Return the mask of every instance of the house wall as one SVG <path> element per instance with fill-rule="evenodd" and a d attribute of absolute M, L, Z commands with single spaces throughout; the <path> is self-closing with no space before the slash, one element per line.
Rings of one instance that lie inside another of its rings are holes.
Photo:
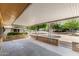
<path fill-rule="evenodd" d="M 7 32 L 8 34 L 11 30 L 11 28 L 5 28 L 5 30 L 4 34 L 7 35 Z"/>

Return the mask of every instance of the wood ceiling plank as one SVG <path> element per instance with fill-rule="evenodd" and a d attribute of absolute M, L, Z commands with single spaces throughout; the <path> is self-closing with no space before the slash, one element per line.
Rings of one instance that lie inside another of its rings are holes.
<path fill-rule="evenodd" d="M 7 22 L 11 21 L 12 18 L 12 21 L 16 19 L 22 12 L 26 7 L 27 5 L 28 7 L 28 3 L 1 3 L 0 5 L 0 9 L 1 15 L 3 18 L 4 24 L 10 24 Z"/>

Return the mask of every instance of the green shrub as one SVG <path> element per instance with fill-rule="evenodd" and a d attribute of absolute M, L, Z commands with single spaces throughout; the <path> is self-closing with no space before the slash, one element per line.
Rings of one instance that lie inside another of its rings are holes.
<path fill-rule="evenodd" d="M 6 35 L 10 36 L 8 35 L 17 35 L 26 34 L 28 33 L 22 33 L 14 32 L 10 32 Z"/>

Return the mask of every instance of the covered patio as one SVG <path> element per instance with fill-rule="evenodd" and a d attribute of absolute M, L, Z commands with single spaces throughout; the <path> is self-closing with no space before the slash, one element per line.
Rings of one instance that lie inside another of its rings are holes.
<path fill-rule="evenodd" d="M 76 56 L 78 56 L 79 54 L 79 4 L 77 3 L 67 3 L 69 4 L 63 3 L 54 3 L 48 4 L 50 3 L 42 4 L 44 3 L 38 4 L 40 3 L 35 3 L 29 4 L 31 3 L 24 4 L 26 3 L 22 4 L 17 4 L 17 3 L 15 4 L 0 4 L 1 11 L 0 18 L 1 19 L 0 24 L 1 29 L 2 29 L 0 41 L 0 55 L 3 56 L 73 56 L 71 55 Z M 70 26 L 71 25 L 73 26 Z"/>

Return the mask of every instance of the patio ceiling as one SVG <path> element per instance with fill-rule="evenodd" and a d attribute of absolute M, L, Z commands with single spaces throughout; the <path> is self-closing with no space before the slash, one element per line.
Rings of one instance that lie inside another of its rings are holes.
<path fill-rule="evenodd" d="M 3 20 L 3 24 L 6 25 L 11 25 L 16 19 L 16 17 L 17 19 L 20 15 L 29 4 L 27 3 L 1 3 L 0 6 L 0 19 Z"/>
<path fill-rule="evenodd" d="M 62 19 L 62 20 L 67 18 L 71 18 L 74 17 L 79 16 L 79 4 L 77 3 L 32 3 L 23 13 L 14 23 L 15 24 L 22 25 L 26 25 L 27 26 L 41 23 L 46 22 L 48 22 L 60 20 Z"/>

